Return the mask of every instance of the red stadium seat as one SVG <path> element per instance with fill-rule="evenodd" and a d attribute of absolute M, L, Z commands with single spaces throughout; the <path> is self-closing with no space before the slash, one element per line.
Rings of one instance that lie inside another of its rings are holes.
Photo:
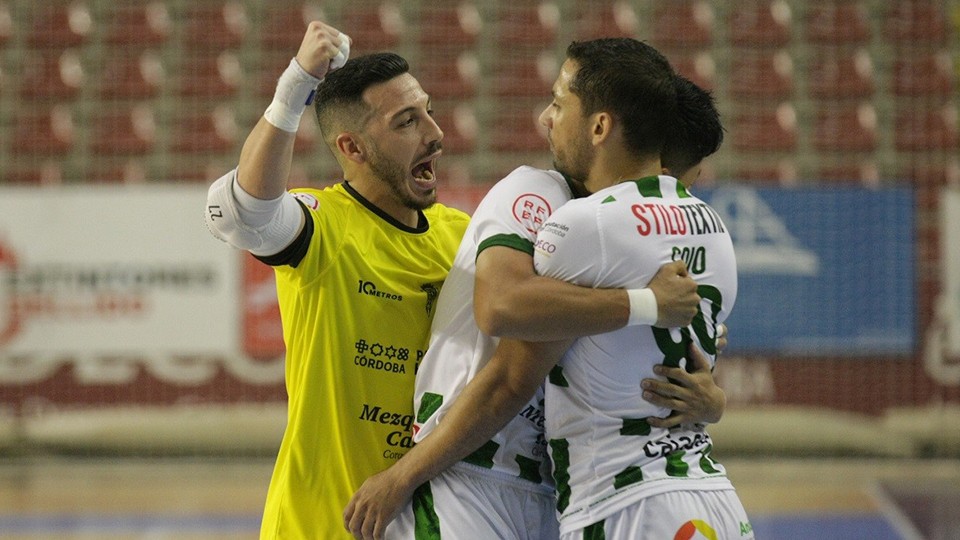
<path fill-rule="evenodd" d="M 351 55 L 394 49 L 399 45 L 406 30 L 406 24 L 398 4 L 390 1 L 371 4 L 370 2 L 360 0 L 345 4 L 341 17 L 343 23 L 337 28 L 342 28 L 353 40 Z"/>
<path fill-rule="evenodd" d="M 309 1 L 294 6 L 284 3 L 263 3 L 264 13 L 262 17 L 262 22 L 258 27 L 260 45 L 265 49 L 283 51 L 292 58 L 298 50 L 309 23 L 315 20 L 328 21 L 326 15 L 320 4 L 316 2 Z"/>
<path fill-rule="evenodd" d="M 851 2 L 843 0 L 811 3 L 805 19 L 806 41 L 813 44 L 868 44 L 871 38 L 871 32 L 868 8 L 864 2 L 860 1 Z"/>
<path fill-rule="evenodd" d="M 585 40 L 603 37 L 638 37 L 639 18 L 633 7 L 627 1 L 606 1 L 582 2 L 575 2 L 576 12 L 575 39 L 580 40 Z"/>
<path fill-rule="evenodd" d="M 945 3 L 920 0 L 901 0 L 894 2 L 889 2 L 889 8 L 885 15 L 885 36 L 888 40 L 906 45 L 911 45 L 919 43 L 936 44 L 946 43 L 948 28 Z"/>
<path fill-rule="evenodd" d="M 730 36 L 732 44 L 742 46 L 781 46 L 787 44 L 791 39 L 791 28 L 792 14 L 789 5 L 785 0 L 771 0 L 767 1 L 735 2 L 731 4 L 732 12 L 730 18 Z"/>
<path fill-rule="evenodd" d="M 94 153 L 104 155 L 144 155 L 155 147 L 156 123 L 154 112 L 148 105 L 138 105 L 126 110 L 118 112 L 108 112 L 94 119 L 93 124 L 93 135 L 90 148 Z"/>
<path fill-rule="evenodd" d="M 946 160 L 942 163 L 930 164 L 932 163 L 916 163 L 905 166 L 901 169 L 900 177 L 910 181 L 918 185 L 939 187 L 960 184 L 960 160 L 955 156 Z"/>
<path fill-rule="evenodd" d="M 918 151 L 945 150 L 955 152 L 959 151 L 958 144 L 958 114 L 956 105 L 950 104 L 935 109 L 918 110 L 914 107 L 898 112 L 896 116 L 894 130 L 894 140 L 895 148 L 900 151 Z"/>
<path fill-rule="evenodd" d="M 416 37 L 421 46 L 471 46 L 476 43 L 483 27 L 482 18 L 476 5 L 468 0 L 455 5 L 424 5 L 421 9 L 418 25 L 421 30 Z"/>
<path fill-rule="evenodd" d="M 221 105 L 210 111 L 186 113 L 177 118 L 173 125 L 174 129 L 171 146 L 173 151 L 186 154 L 195 153 L 220 153 L 232 151 L 240 140 L 240 135 L 236 120 L 236 113 L 230 106 Z"/>
<path fill-rule="evenodd" d="M 477 95 L 480 78 L 480 64 L 477 55 L 469 50 L 459 51 L 455 50 L 451 51 L 433 50 L 417 67 L 414 71 L 424 90 L 434 98 L 440 99 L 451 98 L 469 98 Z"/>
<path fill-rule="evenodd" d="M 132 157 L 116 161 L 100 162 L 96 164 L 88 171 L 86 182 L 94 184 L 142 184 L 147 182 L 149 178 L 149 172 L 143 158 Z"/>
<path fill-rule="evenodd" d="M 73 149 L 77 136 L 73 112 L 66 105 L 56 105 L 48 109 L 20 111 L 14 120 L 13 135 L 10 148 L 14 155 L 22 154 L 65 155 Z"/>
<path fill-rule="evenodd" d="M 265 51 L 260 55 L 258 63 L 252 76 L 252 81 L 254 85 L 254 90 L 257 96 L 267 98 L 267 103 L 269 103 L 269 99 L 274 95 L 277 83 L 279 78 L 289 64 L 295 53 L 278 49 L 274 51 Z"/>
<path fill-rule="evenodd" d="M 180 71 L 177 89 L 180 96 L 195 97 L 227 97 L 236 95 L 244 78 L 242 66 L 236 54 L 225 50 L 217 55 L 195 56 L 184 58 Z"/>
<path fill-rule="evenodd" d="M 476 184 L 470 172 L 466 167 L 455 164 L 451 167 L 444 166 L 443 177 L 447 184 L 444 189 L 438 192 L 439 201 L 444 205 L 460 209 L 468 214 L 472 214 L 493 185 L 491 184 Z"/>
<path fill-rule="evenodd" d="M 829 107 L 818 111 L 815 116 L 813 130 L 813 145 L 817 150 L 826 151 L 865 151 L 875 149 L 877 144 L 877 113 L 873 106 L 867 102 L 856 107 L 847 106 L 837 107 Z"/>
<path fill-rule="evenodd" d="M 952 95 L 955 91 L 955 60 L 947 50 L 934 53 L 921 53 L 899 56 L 894 62 L 892 88 L 893 93 L 898 96 L 945 96 Z"/>
<path fill-rule="evenodd" d="M 64 3 L 58 2 L 55 6 L 42 7 L 42 3 L 35 4 L 33 8 L 37 13 L 28 32 L 27 42 L 30 47 L 37 48 L 50 48 L 61 49 L 79 46 L 87 42 L 94 30 L 94 22 L 91 11 L 85 2 L 79 1 L 70 3 Z"/>
<path fill-rule="evenodd" d="M 797 166 L 791 158 L 780 158 L 772 161 L 763 158 L 767 156 L 760 156 L 760 159 L 756 159 L 752 156 L 742 156 L 733 175 L 736 180 L 765 185 L 795 185 L 798 180 Z"/>
<path fill-rule="evenodd" d="M 730 77 L 730 91 L 732 96 L 739 98 L 788 98 L 793 92 L 793 60 L 786 50 L 765 51 L 764 50 L 736 50 L 733 55 Z"/>
<path fill-rule="evenodd" d="M 184 16 L 183 38 L 185 43 L 189 48 L 187 54 L 200 51 L 231 49 L 237 48 L 242 44 L 248 30 L 249 22 L 244 4 L 238 0 L 229 0 L 221 2 L 193 2 L 188 9 Z M 299 33 L 302 39 L 303 33 Z"/>
<path fill-rule="evenodd" d="M 498 96 L 530 97 L 543 98 L 550 95 L 553 84 L 559 72 L 560 60 L 552 50 L 529 50 L 520 50 L 500 59 L 494 67 L 492 86 L 493 93 Z"/>
<path fill-rule="evenodd" d="M 816 180 L 834 183 L 842 183 L 859 184 L 873 186 L 879 185 L 880 181 L 879 168 L 876 163 L 869 159 L 858 159 L 852 156 L 845 156 L 843 164 L 821 166 L 816 173 Z"/>
<path fill-rule="evenodd" d="M 560 9 L 554 1 L 528 0 L 514 0 L 505 3 L 498 9 L 495 26 L 497 34 L 497 42 L 511 48 L 518 45 L 534 45 L 546 48 L 552 47 L 556 40 L 560 21 Z"/>
<path fill-rule="evenodd" d="M 702 88 L 712 90 L 716 87 L 716 63 L 711 55 L 709 51 L 702 51 L 692 54 L 674 53 L 667 56 L 676 71 Z"/>
<path fill-rule="evenodd" d="M 174 25 L 165 2 L 155 0 L 149 2 L 129 1 L 117 4 L 110 15 L 105 21 L 107 27 L 104 36 L 104 42 L 111 46 L 134 47 L 158 47 L 166 43 L 170 36 Z"/>
<path fill-rule="evenodd" d="M 2 177 L 2 182 L 8 185 L 31 186 L 53 186 L 62 184 L 64 175 L 62 161 L 55 159 L 44 159 L 35 164 L 31 163 L 20 167 L 6 169 Z"/>
<path fill-rule="evenodd" d="M 776 106 L 753 106 L 734 114 L 732 123 L 729 128 L 732 136 L 732 143 L 734 148 L 741 151 L 776 151 L 795 150 L 797 143 L 797 118 L 796 111 L 792 104 L 787 101 Z"/>
<path fill-rule="evenodd" d="M 184 155 L 176 164 L 163 174 L 163 180 L 175 182 L 209 184 L 212 180 L 221 176 L 237 164 L 227 159 L 202 157 L 198 158 Z"/>
<path fill-rule="evenodd" d="M 164 68 L 159 55 L 153 51 L 148 50 L 138 54 L 127 54 L 120 52 L 105 59 L 105 64 L 99 79 L 99 94 L 102 99 L 142 99 L 156 97 L 159 93 L 161 84 L 165 77 Z"/>
<path fill-rule="evenodd" d="M 56 50 L 30 51 L 25 55 L 24 62 L 25 70 L 20 83 L 20 97 L 29 100 L 68 100 L 77 97 L 86 79 L 86 75 L 78 49 L 68 49 L 62 51 Z"/>
<path fill-rule="evenodd" d="M 651 27 L 653 32 L 651 41 L 654 46 L 670 48 L 678 47 L 685 48 L 701 48 L 710 46 L 713 42 L 715 16 L 713 8 L 709 2 L 702 0 L 676 0 L 669 2 L 655 2 Z"/>
<path fill-rule="evenodd" d="M 14 33 L 15 27 L 9 5 L 6 1 L 0 0 L 0 47 L 5 46 L 12 38 Z"/>
<path fill-rule="evenodd" d="M 507 105 L 497 112 L 493 120 L 493 137 L 490 143 L 491 148 L 498 152 L 539 152 L 548 150 L 551 146 L 547 143 L 546 128 L 540 125 L 538 119 L 546 103 L 531 104 L 527 101 L 526 104 Z"/>
<path fill-rule="evenodd" d="M 312 108 L 303 114 L 294 141 L 294 152 L 295 156 L 310 154 L 315 151 L 318 146 L 322 144 L 321 134 Z"/>
<path fill-rule="evenodd" d="M 435 103 L 434 108 L 436 121 L 444 133 L 442 143 L 444 155 L 452 155 L 473 152 L 476 148 L 477 136 L 479 129 L 479 122 L 472 107 L 464 104 L 456 105 L 451 104 Z"/>
<path fill-rule="evenodd" d="M 506 104 L 496 113 L 493 123 L 491 149 L 500 152 L 523 152 L 546 151 L 550 148 L 546 138 L 546 128 L 539 124 L 538 118 L 546 103 L 531 104 L 528 100 L 526 103 Z"/>
<path fill-rule="evenodd" d="M 866 49 L 860 49 L 852 52 L 827 49 L 813 56 L 807 73 L 808 77 L 808 89 L 810 96 L 819 99 L 831 99 L 860 98 L 872 96 L 875 90 L 874 81 L 874 68 L 872 59 Z"/>

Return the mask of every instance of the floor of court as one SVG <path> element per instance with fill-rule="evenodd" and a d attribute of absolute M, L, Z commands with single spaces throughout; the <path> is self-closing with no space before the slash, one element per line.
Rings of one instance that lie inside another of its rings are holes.
<path fill-rule="evenodd" d="M 256 538 L 272 460 L 259 458 L 205 459 L 198 458 L 158 459 L 108 458 L 20 458 L 0 459 L 0 538 L 15 540 L 160 539 L 212 540 Z M 812 538 L 819 540 L 960 540 L 960 460 L 932 460 L 792 459 L 740 457 L 723 461 L 750 516 L 758 540 L 789 540 Z"/>

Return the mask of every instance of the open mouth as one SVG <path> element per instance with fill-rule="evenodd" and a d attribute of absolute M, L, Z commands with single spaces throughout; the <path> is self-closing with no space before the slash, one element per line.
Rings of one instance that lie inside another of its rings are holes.
<path fill-rule="evenodd" d="M 435 177 L 433 167 L 433 160 L 427 161 L 416 165 L 411 171 L 414 178 L 419 181 L 424 182 L 432 182 Z"/>

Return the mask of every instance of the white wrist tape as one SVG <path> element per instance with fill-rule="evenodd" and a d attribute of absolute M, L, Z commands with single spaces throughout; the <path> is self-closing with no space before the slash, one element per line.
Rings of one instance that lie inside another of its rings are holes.
<path fill-rule="evenodd" d="M 272 125 L 286 132 L 296 133 L 305 107 L 311 104 L 317 85 L 322 81 L 303 69 L 294 57 L 279 79 L 273 100 L 264 113 L 264 118 Z M 345 34 L 341 34 L 341 42 L 338 53 L 330 62 L 329 71 L 337 70 L 344 65 L 349 58 L 350 48 L 350 38 Z"/>
<path fill-rule="evenodd" d="M 321 80 L 313 76 L 304 70 L 294 58 L 279 79 L 273 100 L 264 113 L 264 118 L 272 125 L 286 132 L 296 133 L 305 107 L 311 102 L 316 88 Z"/>
<path fill-rule="evenodd" d="M 630 306 L 630 311 L 628 319 L 627 326 L 645 325 L 652 326 L 656 324 L 658 315 L 658 310 L 656 297 L 653 291 L 647 287 L 642 289 L 627 289 Z"/>

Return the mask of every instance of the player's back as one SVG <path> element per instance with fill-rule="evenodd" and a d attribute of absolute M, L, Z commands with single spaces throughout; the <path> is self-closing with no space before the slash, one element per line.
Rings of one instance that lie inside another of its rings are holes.
<path fill-rule="evenodd" d="M 727 486 L 722 467 L 709 460 L 710 437 L 697 426 L 684 426 L 675 430 L 653 429 L 645 420 L 648 416 L 666 416 L 671 412 L 654 406 L 641 398 L 640 380 L 653 375 L 654 364 L 681 365 L 691 339 L 715 360 L 714 330 L 726 318 L 735 301 L 737 287 L 736 268 L 732 242 L 720 218 L 709 206 L 689 194 L 675 179 L 663 176 L 622 183 L 566 205 L 554 213 L 538 236 L 535 260 L 538 273 L 593 287 L 645 287 L 663 264 L 678 259 L 685 260 L 702 296 L 700 311 L 691 326 L 681 329 L 658 329 L 644 326 L 628 327 L 614 332 L 578 339 L 549 377 L 546 387 L 546 431 L 557 473 L 558 505 L 562 514 L 562 528 L 587 525 L 658 490 L 678 489 L 662 479 L 681 478 L 691 489 Z"/>

